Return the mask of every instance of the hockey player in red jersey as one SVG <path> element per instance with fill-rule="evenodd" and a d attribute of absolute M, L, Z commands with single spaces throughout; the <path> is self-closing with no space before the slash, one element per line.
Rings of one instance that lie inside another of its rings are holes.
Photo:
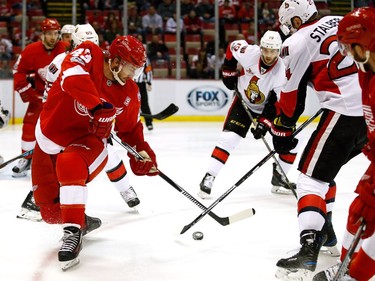
<path fill-rule="evenodd" d="M 355 191 L 358 195 L 351 204 L 345 234 L 343 239 L 342 248 L 341 259 L 342 261 L 346 254 L 354 235 L 357 231 L 362 219 L 366 226 L 359 244 L 361 248 L 357 248 L 351 259 L 348 272 L 344 272 L 346 280 L 368 281 L 375 275 L 375 235 L 374 235 L 375 223 L 375 122 L 374 118 L 375 112 L 375 23 L 375 9 L 367 7 L 357 9 L 344 16 L 339 24 L 337 34 L 340 49 L 343 54 L 351 57 L 360 65 L 359 79 L 362 90 L 362 98 L 364 115 L 367 125 L 367 134 L 369 141 L 363 151 L 371 162 L 367 170 L 359 182 Z M 337 264 L 325 271 L 319 273 L 314 277 L 313 281 L 326 280 L 333 280 L 341 264 Z"/>
<path fill-rule="evenodd" d="M 298 141 L 292 135 L 295 129 L 296 122 L 304 110 L 307 84 L 314 89 L 324 112 L 316 129 L 312 134 L 303 152 L 298 167 L 300 174 L 297 181 L 298 209 L 298 220 L 300 232 L 300 242 L 302 246 L 298 253 L 289 258 L 280 259 L 277 263 L 278 270 L 277 277 L 286 280 L 299 275 L 308 277 L 316 268 L 319 251 L 323 245 L 334 246 L 337 242 L 332 225 L 331 220 L 335 191 L 334 180 L 341 167 L 354 156 L 360 153 L 363 146 L 366 141 L 366 127 L 363 116 L 361 101 L 361 91 L 358 80 L 358 70 L 354 61 L 347 57 L 342 56 L 339 50 L 336 36 L 337 26 L 342 17 L 334 16 L 326 16 L 318 19 L 316 6 L 312 0 L 285 0 L 281 5 L 279 11 L 279 20 L 284 30 L 289 31 L 293 34 L 284 41 L 281 53 L 286 67 L 287 81 L 280 94 L 280 100 L 277 104 L 278 113 L 273 122 L 271 130 L 275 150 L 279 153 L 284 153 L 294 148 Z"/>
<path fill-rule="evenodd" d="M 23 152 L 33 149 L 35 145 L 35 126 L 42 107 L 42 97 L 44 90 L 46 69 L 55 56 L 66 51 L 69 44 L 59 41 L 61 27 L 57 19 L 47 18 L 40 23 L 41 25 L 42 37 L 40 41 L 29 44 L 21 53 L 13 68 L 14 84 L 14 90 L 21 98 L 24 103 L 29 103 L 23 120 L 23 124 L 21 140 L 21 147 Z M 28 157 L 20 160 L 17 165 L 13 167 L 13 177 L 21 177 L 25 176 L 30 167 L 32 155 Z M 31 74 L 35 76 L 34 87 L 28 79 Z"/>
<path fill-rule="evenodd" d="M 87 232 L 100 226 L 100 219 L 88 219 L 84 212 L 88 194 L 88 183 L 93 180 L 104 167 L 107 161 L 106 143 L 114 123 L 114 129 L 121 140 L 132 146 L 144 156 L 145 160 L 139 161 L 130 154 L 130 166 L 135 175 L 158 175 L 155 153 L 144 139 L 143 126 L 140 120 L 140 96 L 138 88 L 133 78 L 142 72 L 146 57 L 145 50 L 141 42 L 131 36 L 119 36 L 112 42 L 108 53 L 103 53 L 99 46 L 89 41 L 84 42 L 66 56 L 63 62 L 60 75 L 49 91 L 48 98 L 41 113 L 36 129 L 37 142 L 34 153 L 32 165 L 32 184 L 36 188 L 34 193 L 36 202 L 39 206 L 43 220 L 49 223 L 63 223 L 64 238 L 58 256 L 62 269 L 68 269 L 79 261 L 78 256 L 82 246 L 82 236 Z"/>
<path fill-rule="evenodd" d="M 275 103 L 282 87 L 286 81 L 284 65 L 279 57 L 282 41 L 278 32 L 274 31 L 267 31 L 261 38 L 260 46 L 254 45 L 249 45 L 245 40 L 240 40 L 234 41 L 228 46 L 224 63 L 222 70 L 223 78 L 223 82 L 228 89 L 234 90 L 236 86 L 244 101 L 251 112 L 253 118 L 258 118 L 257 126 L 251 129 L 255 139 L 259 139 L 266 134 L 270 127 L 276 112 L 275 107 Z M 208 197 L 211 192 L 214 180 L 227 161 L 231 152 L 237 147 L 241 140 L 245 137 L 251 126 L 251 121 L 244 108 L 239 98 L 235 96 L 226 118 L 220 138 L 212 153 L 206 173 L 201 182 L 198 194 L 203 199 Z M 276 168 L 276 163 L 273 164 L 272 193 L 283 193 L 291 194 L 290 188 L 283 178 L 280 171 Z M 296 153 L 289 152 L 280 156 L 279 162 L 286 174 L 295 160 Z M 239 75 L 237 68 L 239 63 L 242 70 Z M 292 188 L 296 186 L 292 183 Z"/>

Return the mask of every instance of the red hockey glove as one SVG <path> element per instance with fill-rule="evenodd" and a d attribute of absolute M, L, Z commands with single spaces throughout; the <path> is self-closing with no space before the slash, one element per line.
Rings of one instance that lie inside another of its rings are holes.
<path fill-rule="evenodd" d="M 271 121 L 266 118 L 262 117 L 260 117 L 255 128 L 251 128 L 251 131 L 255 139 L 257 140 L 265 136 L 267 132 L 272 126 L 272 125 Z"/>
<path fill-rule="evenodd" d="M 238 77 L 238 73 L 237 68 L 227 67 L 229 66 L 223 66 L 222 69 L 222 80 L 225 86 L 230 90 L 234 90 L 237 84 Z"/>
<path fill-rule="evenodd" d="M 145 159 L 143 160 L 139 160 L 135 158 L 132 154 L 128 153 L 130 165 L 132 170 L 135 175 L 140 176 L 146 175 L 151 176 L 155 176 L 159 174 L 159 172 L 157 169 L 156 155 L 147 142 L 145 142 L 140 145 L 137 144 L 136 147 L 137 152 Z"/>
<path fill-rule="evenodd" d="M 113 106 L 112 104 L 105 102 L 101 105 L 99 105 L 90 111 L 90 117 L 92 118 L 90 121 L 91 126 L 90 128 L 90 132 L 95 134 L 100 138 L 108 138 L 111 132 L 113 121 L 115 119 L 116 115 L 116 110 Z"/>
<path fill-rule="evenodd" d="M 366 225 L 365 229 L 361 237 L 363 238 L 367 238 L 373 235 L 375 228 L 375 190 L 374 186 L 367 182 L 360 182 L 357 188 L 359 194 L 354 200 L 350 206 L 349 211 L 348 223 L 347 228 L 350 233 L 355 234 L 357 230 L 361 223 L 361 218 L 365 221 Z"/>
<path fill-rule="evenodd" d="M 21 92 L 19 92 L 21 98 L 24 103 L 28 102 L 37 101 L 42 101 L 42 96 L 39 95 L 38 92 L 33 89 L 34 88 L 29 88 L 28 90 Z"/>
<path fill-rule="evenodd" d="M 374 143 L 371 144 L 369 141 L 368 143 L 366 143 L 362 149 L 362 151 L 367 157 L 371 162 L 375 162 L 375 151 L 374 146 L 373 148 Z"/>
<path fill-rule="evenodd" d="M 273 143 L 275 151 L 280 154 L 286 154 L 290 152 L 291 150 L 295 148 L 298 143 L 298 139 L 293 138 L 293 132 L 295 131 L 295 127 L 284 127 L 280 121 L 280 117 L 277 117 L 274 121 L 271 128 L 271 133 L 273 136 Z"/>

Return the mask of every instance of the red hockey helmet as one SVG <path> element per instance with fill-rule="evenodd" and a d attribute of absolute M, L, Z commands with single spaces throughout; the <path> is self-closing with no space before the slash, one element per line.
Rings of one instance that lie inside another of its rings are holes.
<path fill-rule="evenodd" d="M 109 58 L 113 60 L 113 59 L 117 57 L 138 67 L 143 67 L 146 61 L 146 53 L 145 49 L 143 45 L 139 40 L 132 36 L 128 35 L 129 36 L 119 36 L 115 39 L 114 39 L 109 48 L 109 54 L 110 52 Z"/>
<path fill-rule="evenodd" d="M 56 19 L 52 18 L 47 18 L 43 20 L 40 25 L 43 32 L 51 30 L 60 30 L 61 28 L 60 24 L 59 23 Z"/>
<path fill-rule="evenodd" d="M 344 16 L 342 20 L 339 23 L 337 34 L 338 39 L 341 52 L 347 47 L 353 44 L 357 44 L 362 46 L 366 50 L 371 51 L 375 51 L 375 8 L 363 7 L 365 8 L 358 8 Z"/>

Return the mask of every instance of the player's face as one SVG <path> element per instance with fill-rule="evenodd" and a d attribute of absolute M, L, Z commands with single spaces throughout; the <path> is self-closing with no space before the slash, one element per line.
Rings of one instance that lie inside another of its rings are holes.
<path fill-rule="evenodd" d="M 275 61 L 278 58 L 279 50 L 275 49 L 263 48 L 261 48 L 261 57 L 263 62 L 267 65 L 272 65 Z"/>
<path fill-rule="evenodd" d="M 64 33 L 66 34 L 62 34 L 61 39 L 63 42 L 68 42 L 69 44 L 72 40 L 72 34 L 70 34 Z"/>
<path fill-rule="evenodd" d="M 55 30 L 49 30 L 45 32 L 44 31 L 43 38 L 43 44 L 46 48 L 47 49 L 53 49 L 58 41 L 59 37 L 59 31 Z"/>
<path fill-rule="evenodd" d="M 122 65 L 123 66 L 121 70 L 118 75 L 121 80 L 122 81 L 124 82 L 129 79 L 133 79 L 138 77 L 142 71 L 143 69 L 142 67 L 138 67 L 132 64 L 127 62 L 123 62 Z"/>

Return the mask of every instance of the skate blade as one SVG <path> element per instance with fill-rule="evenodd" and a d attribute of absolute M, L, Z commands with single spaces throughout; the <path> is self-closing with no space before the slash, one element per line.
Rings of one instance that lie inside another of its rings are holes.
<path fill-rule="evenodd" d="M 197 195 L 202 199 L 207 199 L 210 195 L 207 193 L 201 190 L 200 190 Z"/>
<path fill-rule="evenodd" d="M 69 261 L 60 261 L 60 265 L 63 272 L 64 270 L 64 272 L 73 267 L 79 264 L 80 261 L 78 257 L 74 259 Z"/>
<path fill-rule="evenodd" d="M 331 247 L 323 246 L 320 251 L 323 254 L 333 257 L 340 257 L 341 254 L 337 246 L 336 245 Z"/>
<path fill-rule="evenodd" d="M 32 211 L 33 210 L 22 209 L 18 215 L 15 218 L 28 220 L 36 222 L 41 222 L 42 220 L 42 216 L 41 218 L 40 212 Z"/>
<path fill-rule="evenodd" d="M 293 269 L 293 270 L 282 268 L 278 268 L 278 269 L 275 274 L 275 277 L 281 280 L 289 281 L 311 281 L 312 279 L 312 272 L 308 270 L 304 269 Z"/>
<path fill-rule="evenodd" d="M 17 173 L 13 172 L 12 177 L 15 178 L 19 178 L 26 177 L 27 175 L 27 171 L 25 171 Z"/>
<path fill-rule="evenodd" d="M 290 189 L 286 189 L 280 186 L 273 186 L 271 190 L 271 192 L 275 194 L 288 195 L 292 195 L 293 193 Z"/>

